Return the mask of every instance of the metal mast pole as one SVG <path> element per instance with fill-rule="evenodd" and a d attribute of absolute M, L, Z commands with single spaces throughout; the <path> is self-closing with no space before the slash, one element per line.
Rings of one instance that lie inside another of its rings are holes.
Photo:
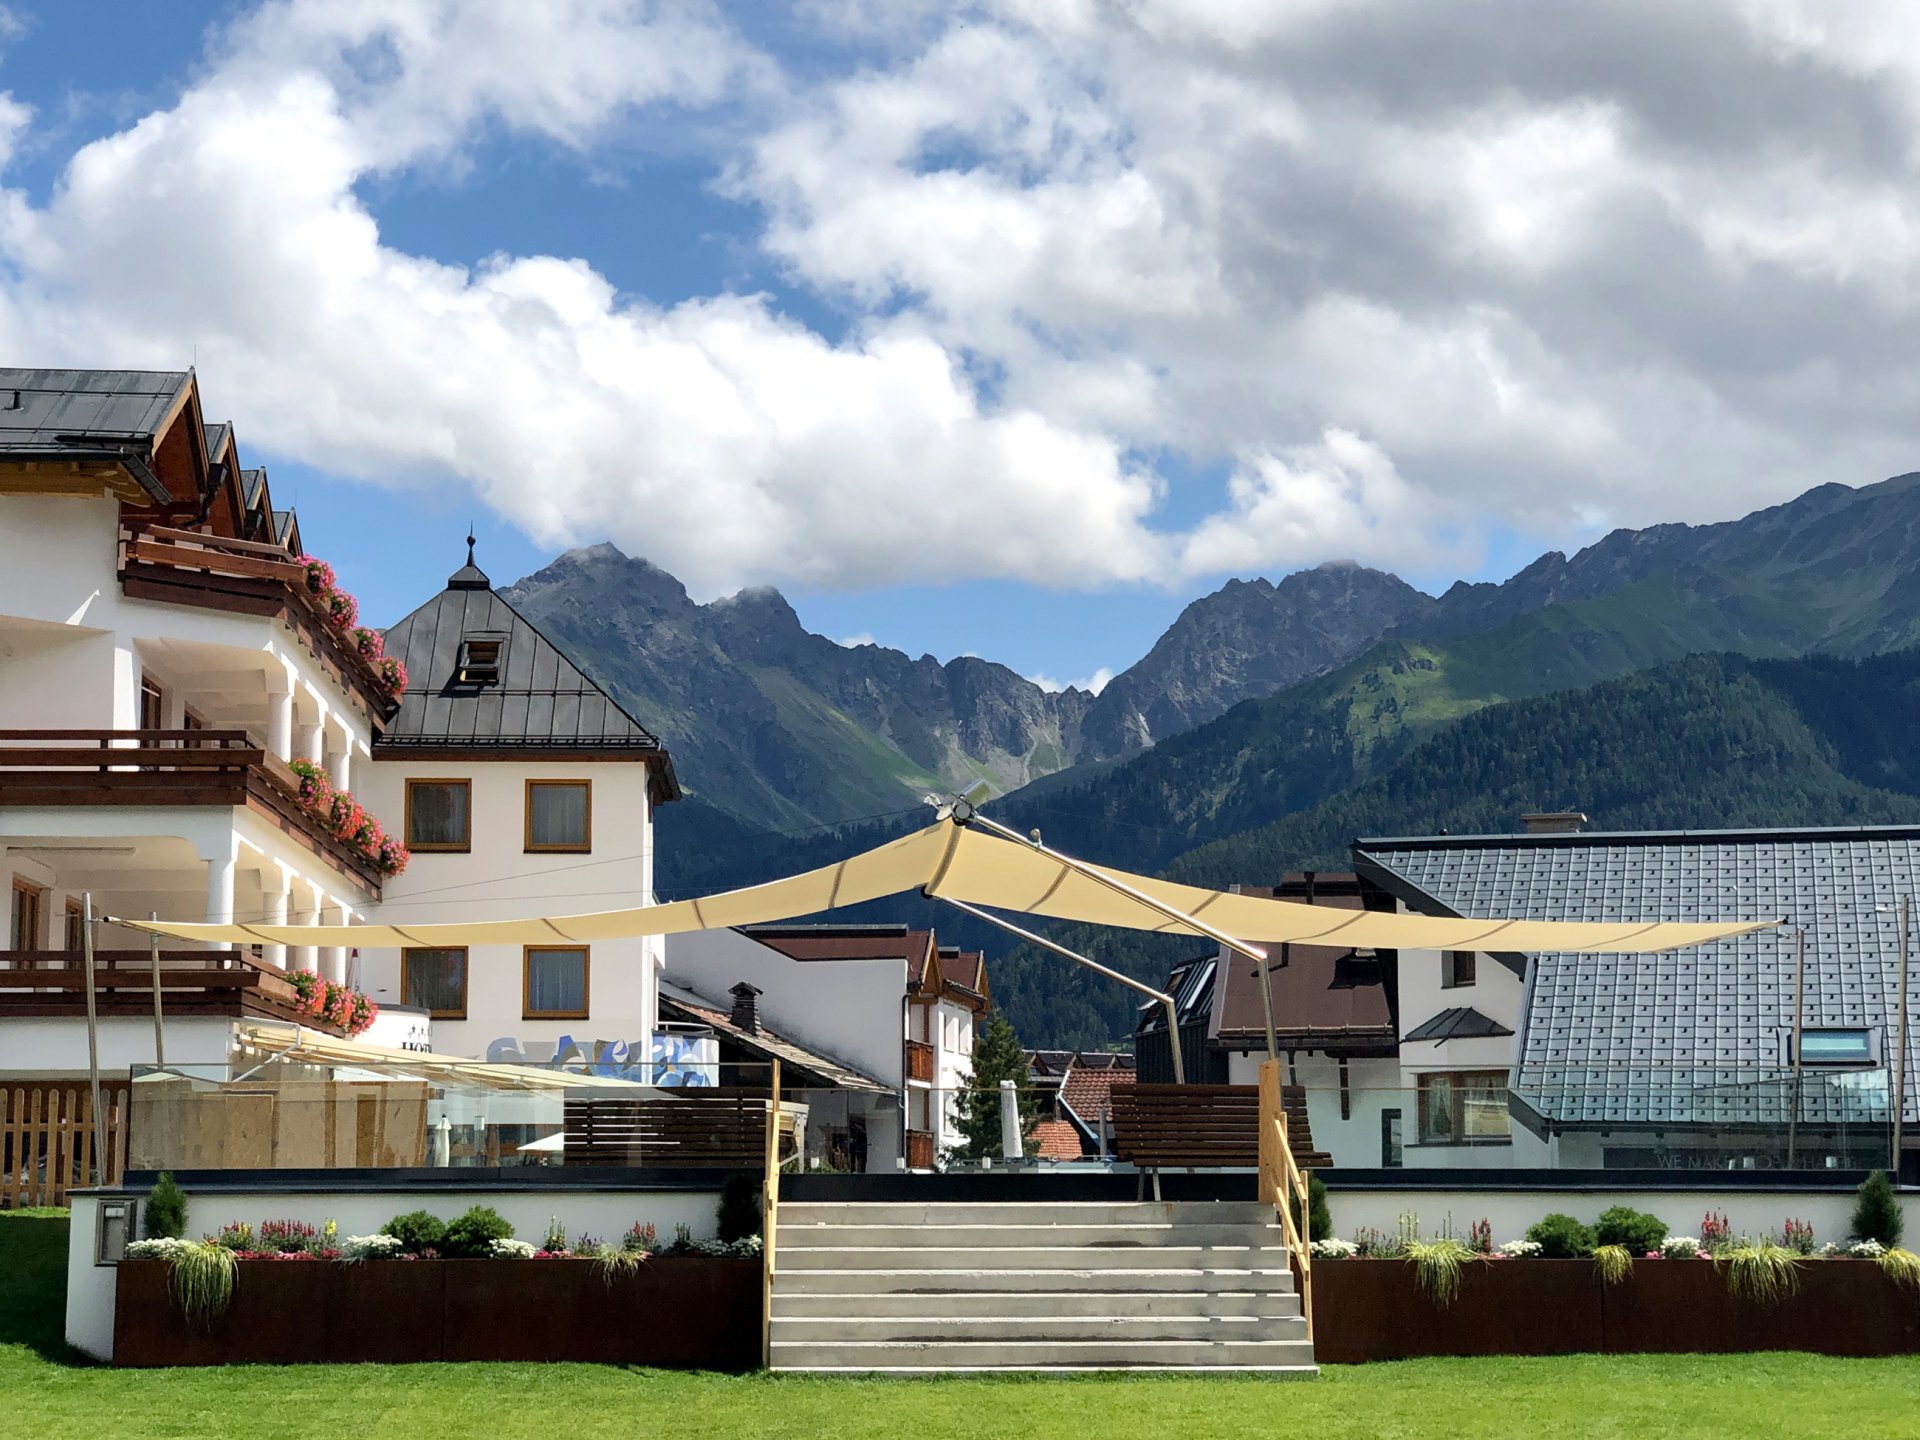
<path fill-rule="evenodd" d="M 1787 1167 L 1790 1171 L 1797 1167 L 1797 1126 L 1800 1103 L 1801 1055 L 1804 997 L 1804 928 L 1796 929 L 1796 964 L 1794 1009 L 1791 1042 L 1791 1072 Z"/>
<path fill-rule="evenodd" d="M 93 1140 L 92 1184 L 97 1187 L 104 1183 L 105 1167 L 105 1124 L 102 1101 L 98 1044 L 97 1008 L 95 986 L 95 951 L 91 892 L 84 892 L 82 942 Z"/>
<path fill-rule="evenodd" d="M 1277 1059 L 1277 1046 L 1266 952 L 1123 882 L 1093 866 L 1050 848 L 1036 838 L 1023 836 L 975 810 L 969 802 L 959 798 L 953 803 L 952 818 L 956 824 L 977 824 L 992 833 L 1031 848 L 1080 875 L 1130 899 L 1256 963 L 1259 977 L 1266 1023 L 1268 1059 Z"/>
<path fill-rule="evenodd" d="M 156 932 L 150 932 L 149 943 L 156 1067 L 165 1068 L 164 1048 L 162 992 L 160 966 L 160 935 Z M 151 921 L 158 922 L 157 910 L 150 914 Z"/>
<path fill-rule="evenodd" d="M 1164 1008 L 1172 1050 L 1172 1064 L 1176 1084 L 1185 1085 L 1184 1065 L 1179 1040 L 1177 1011 L 1172 996 L 1081 955 L 1045 937 L 1014 924 L 968 903 L 941 896 L 929 896 L 984 922 L 995 926 L 1021 939 L 1086 967 L 1106 977 L 1160 1002 Z"/>

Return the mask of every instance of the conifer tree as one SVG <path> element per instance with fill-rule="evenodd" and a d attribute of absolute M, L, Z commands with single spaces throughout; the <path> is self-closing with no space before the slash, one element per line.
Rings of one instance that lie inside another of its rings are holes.
<path fill-rule="evenodd" d="M 954 1103 L 955 1122 L 963 1140 L 949 1152 L 951 1158 L 977 1159 L 1002 1155 L 1000 1082 L 1007 1079 L 1015 1080 L 1024 1154 L 1031 1155 L 1033 1137 L 1039 1118 L 1026 1055 L 1011 1024 L 1002 1012 L 994 1010 L 975 1045 L 972 1066 Z"/>
<path fill-rule="evenodd" d="M 1859 1188 L 1857 1203 L 1852 1219 L 1853 1238 L 1857 1240 L 1873 1240 L 1890 1249 L 1899 1245 L 1903 1228 L 1903 1217 L 1888 1174 L 1883 1170 L 1871 1173 Z"/>

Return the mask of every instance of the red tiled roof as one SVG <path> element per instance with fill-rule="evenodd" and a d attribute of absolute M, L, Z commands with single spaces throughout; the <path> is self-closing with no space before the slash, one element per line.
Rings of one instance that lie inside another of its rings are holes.
<path fill-rule="evenodd" d="M 1039 1158 L 1050 1160 L 1079 1160 L 1083 1154 L 1080 1134 L 1069 1121 L 1044 1119 L 1037 1123 L 1033 1143 L 1034 1154 Z"/>
<path fill-rule="evenodd" d="M 1123 1066 L 1102 1061 L 1130 1060 L 1131 1057 L 1104 1056 L 1076 1057 L 1066 1072 L 1061 1089 L 1062 1099 L 1088 1126 L 1098 1127 L 1103 1112 L 1111 1105 L 1111 1094 L 1114 1086 L 1134 1084 L 1137 1076 L 1130 1063 Z"/>

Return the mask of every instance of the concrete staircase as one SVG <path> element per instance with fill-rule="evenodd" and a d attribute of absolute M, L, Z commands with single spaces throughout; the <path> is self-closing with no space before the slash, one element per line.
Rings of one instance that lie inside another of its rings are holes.
<path fill-rule="evenodd" d="M 1258 1372 L 1294 1376 L 1318 1373 L 1279 1230 L 1267 1206 L 1229 1202 L 1117 1203 L 798 1203 L 780 1205 L 771 1316 L 771 1366 L 775 1371 L 905 1374 L 975 1371 L 1153 1370 Z"/>

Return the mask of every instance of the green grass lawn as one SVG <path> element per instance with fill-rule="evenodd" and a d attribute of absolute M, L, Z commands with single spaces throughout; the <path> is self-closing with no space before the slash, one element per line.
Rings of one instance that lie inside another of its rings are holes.
<path fill-rule="evenodd" d="M 317 1437 L 506 1440 L 590 1440 L 594 1437 L 830 1437 L 834 1440 L 1094 1436 L 1114 1440 L 1241 1436 L 1392 1440 L 1396 1437 L 1691 1437 L 1695 1436 L 1900 1437 L 1920 1436 L 1920 1360 L 1863 1361 L 1787 1355 L 1419 1361 L 1330 1369 L 1316 1382 L 1155 1377 L 848 1381 L 657 1372 L 579 1365 L 477 1365 L 258 1367 L 164 1371 L 119 1371 L 76 1364 L 60 1343 L 66 1220 L 55 1212 L 0 1213 L 0 1440 L 116 1440 Z"/>

